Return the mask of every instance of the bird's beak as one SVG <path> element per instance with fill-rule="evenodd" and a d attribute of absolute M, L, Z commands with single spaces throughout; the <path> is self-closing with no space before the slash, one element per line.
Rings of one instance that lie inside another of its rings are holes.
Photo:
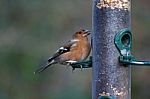
<path fill-rule="evenodd" d="M 84 31 L 84 36 L 87 36 L 91 34 L 91 31 L 87 30 Z"/>

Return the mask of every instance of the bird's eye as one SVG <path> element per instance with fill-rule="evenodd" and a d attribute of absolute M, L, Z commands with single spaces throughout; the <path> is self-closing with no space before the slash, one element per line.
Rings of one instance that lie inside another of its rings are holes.
<path fill-rule="evenodd" d="M 80 34 L 81 34 L 81 32 L 77 32 Z"/>

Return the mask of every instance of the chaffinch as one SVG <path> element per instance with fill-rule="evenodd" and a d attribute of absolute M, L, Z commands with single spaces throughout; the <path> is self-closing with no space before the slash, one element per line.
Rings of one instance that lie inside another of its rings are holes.
<path fill-rule="evenodd" d="M 47 68 L 53 64 L 59 63 L 60 64 L 66 65 L 70 65 L 70 64 L 78 61 L 82 61 L 86 59 L 89 55 L 91 50 L 91 46 L 88 40 L 88 36 L 90 33 L 90 31 L 88 30 L 81 30 L 77 32 L 72 36 L 72 39 L 65 44 L 56 51 L 53 56 L 48 59 L 48 62 L 46 66 L 43 66 L 35 71 L 36 74 L 38 72 L 39 73 L 43 71 Z"/>

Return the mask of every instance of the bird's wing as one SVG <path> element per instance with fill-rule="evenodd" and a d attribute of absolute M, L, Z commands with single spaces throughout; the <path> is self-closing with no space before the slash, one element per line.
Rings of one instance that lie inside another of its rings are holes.
<path fill-rule="evenodd" d="M 65 45 L 64 43 L 64 46 L 60 47 L 54 54 L 53 56 L 48 59 L 48 62 L 50 62 L 57 57 L 64 53 L 69 52 L 72 47 L 73 46 L 74 46 L 77 41 L 78 40 L 72 40 L 68 41 Z"/>

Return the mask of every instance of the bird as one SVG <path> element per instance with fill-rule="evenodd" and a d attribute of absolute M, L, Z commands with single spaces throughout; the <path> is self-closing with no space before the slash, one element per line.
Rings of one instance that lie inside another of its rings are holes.
<path fill-rule="evenodd" d="M 80 30 L 74 33 L 72 37 L 72 39 L 67 42 L 57 50 L 56 51 L 47 61 L 47 64 L 46 65 L 39 68 L 33 73 L 36 73 L 34 74 L 39 73 L 43 71 L 49 67 L 50 66 L 54 64 L 56 64 L 69 65 L 76 62 L 81 61 L 82 61 L 86 60 L 90 53 L 91 49 L 91 45 L 88 39 L 88 35 L 89 35 L 92 33 L 88 30 L 80 29 Z"/>

